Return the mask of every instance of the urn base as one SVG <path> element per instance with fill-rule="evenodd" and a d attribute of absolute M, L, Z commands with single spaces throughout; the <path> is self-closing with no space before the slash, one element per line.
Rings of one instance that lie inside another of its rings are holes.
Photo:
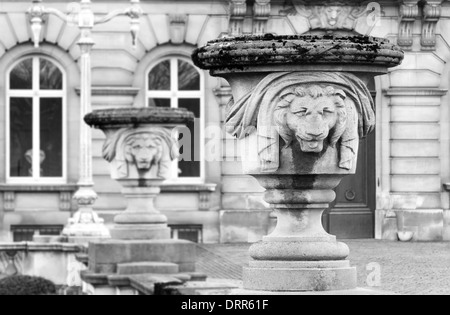
<path fill-rule="evenodd" d="M 282 292 L 319 292 L 330 291 L 351 290 L 357 288 L 357 272 L 355 267 L 350 267 L 349 261 L 316 261 L 308 262 L 286 261 L 251 261 L 249 267 L 243 269 L 244 290 Z"/>

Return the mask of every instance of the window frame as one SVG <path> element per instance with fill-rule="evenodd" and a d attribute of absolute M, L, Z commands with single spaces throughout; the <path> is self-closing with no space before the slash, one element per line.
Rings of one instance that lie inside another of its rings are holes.
<path fill-rule="evenodd" d="M 55 60 L 44 55 L 36 54 L 24 56 L 18 59 L 7 69 L 6 74 L 5 94 L 6 100 L 6 113 L 5 122 L 6 130 L 5 134 L 6 154 L 6 182 L 12 184 L 67 184 L 68 169 L 67 150 L 68 146 L 67 139 L 67 73 L 60 63 Z M 11 140 L 10 128 L 11 124 L 10 117 L 10 110 L 11 106 L 10 101 L 12 97 L 23 98 L 32 98 L 33 122 L 32 130 L 33 154 L 33 176 L 29 177 L 15 177 L 10 175 L 11 159 L 10 144 Z M 40 100 L 43 98 L 62 98 L 62 177 L 41 177 L 39 173 L 40 167 L 39 159 L 40 153 Z M 32 90 L 11 90 L 10 85 L 10 76 L 15 67 L 27 59 L 32 59 L 33 75 Z M 56 66 L 62 74 L 62 90 L 40 90 L 40 64 L 39 59 L 44 59 Z"/>
<path fill-rule="evenodd" d="M 149 99 L 152 98 L 159 98 L 170 99 L 171 104 L 171 108 L 178 108 L 178 99 L 200 99 L 200 155 L 201 159 L 200 164 L 200 177 L 179 177 L 178 170 L 178 160 L 174 161 L 173 165 L 172 174 L 173 179 L 168 180 L 167 183 L 172 183 L 177 184 L 183 183 L 187 184 L 192 183 L 204 183 L 206 166 L 205 155 L 205 77 L 204 73 L 198 70 L 190 59 L 181 55 L 170 55 L 160 58 L 151 63 L 150 64 L 145 73 L 145 106 L 150 108 Z M 162 91 L 155 91 L 149 90 L 149 74 L 159 64 L 168 60 L 171 62 L 171 74 L 170 90 Z M 182 91 L 178 90 L 178 60 L 186 62 L 192 66 L 195 71 L 199 74 L 200 82 L 200 90 L 196 91 Z"/>

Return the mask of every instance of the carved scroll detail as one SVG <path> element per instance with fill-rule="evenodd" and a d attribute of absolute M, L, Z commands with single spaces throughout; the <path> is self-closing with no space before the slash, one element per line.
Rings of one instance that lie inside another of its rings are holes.
<path fill-rule="evenodd" d="M 247 1 L 245 0 L 230 0 L 229 35 L 232 36 L 237 36 L 242 35 L 243 31 L 243 26 L 245 17 L 247 13 Z"/>
<path fill-rule="evenodd" d="M 416 20 L 420 15 L 419 12 L 419 5 L 412 3 L 407 4 L 400 5 L 400 15 L 401 19 L 399 28 L 398 43 L 396 43 L 405 50 L 412 50 L 413 42 L 413 27 Z"/>
<path fill-rule="evenodd" d="M 255 0 L 253 11 L 254 12 L 254 16 L 253 35 L 262 35 L 266 33 L 267 31 L 266 29 L 267 23 L 269 19 L 271 11 L 271 0 Z"/>
<path fill-rule="evenodd" d="M 421 42 L 422 50 L 435 50 L 436 46 L 436 26 L 441 16 L 442 12 L 442 8 L 440 4 L 428 4 L 424 6 L 423 13 L 423 20 Z"/>

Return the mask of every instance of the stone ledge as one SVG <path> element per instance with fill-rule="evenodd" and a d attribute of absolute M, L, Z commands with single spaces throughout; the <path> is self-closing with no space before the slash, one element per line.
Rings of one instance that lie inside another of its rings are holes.
<path fill-rule="evenodd" d="M 215 192 L 217 188 L 217 184 L 185 184 L 169 183 L 167 184 L 163 184 L 161 187 L 161 191 L 164 192 Z"/>
<path fill-rule="evenodd" d="M 92 87 L 92 96 L 136 96 L 140 92 L 140 88 L 128 87 L 109 87 L 96 86 Z M 80 88 L 78 87 L 74 89 L 79 96 L 80 94 Z"/>
<path fill-rule="evenodd" d="M 0 192 L 57 192 L 74 192 L 78 190 L 78 185 L 67 184 L 55 185 L 48 185 L 44 184 L 40 185 L 29 185 L 9 184 L 0 184 Z"/>
<path fill-rule="evenodd" d="M 307 296 L 311 296 L 315 295 L 320 296 L 387 296 L 398 295 L 392 292 L 391 292 L 372 289 L 360 288 L 349 290 L 334 291 L 320 292 L 279 292 L 257 291 L 252 291 L 239 289 L 230 291 L 225 294 L 227 295 L 236 296 L 240 295 L 245 296 L 256 296 L 279 295 L 284 295 Z M 208 295 L 212 292 L 205 291 L 203 292 L 199 292 L 199 294 Z M 216 294 L 220 294 L 218 291 Z"/>
<path fill-rule="evenodd" d="M 77 253 L 86 251 L 87 247 L 78 244 L 62 243 L 52 243 L 44 244 L 28 242 L 23 242 L 19 243 L 0 243 L 0 251 L 15 251 L 38 252 L 58 252 Z"/>
<path fill-rule="evenodd" d="M 392 89 L 387 89 L 383 90 L 383 93 L 388 96 L 443 96 L 447 94 L 448 90 L 444 89 L 432 88 L 390 88 Z"/>

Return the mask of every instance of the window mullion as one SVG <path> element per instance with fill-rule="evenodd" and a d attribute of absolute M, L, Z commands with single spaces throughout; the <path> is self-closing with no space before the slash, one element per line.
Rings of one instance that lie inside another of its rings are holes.
<path fill-rule="evenodd" d="M 174 108 L 178 108 L 178 101 L 177 97 L 178 91 L 178 59 L 172 57 L 171 62 L 171 90 L 172 94 L 171 107 Z"/>
<path fill-rule="evenodd" d="M 32 161 L 33 179 L 38 180 L 40 176 L 40 115 L 40 100 L 39 98 L 40 80 L 39 58 L 34 56 L 33 61 L 33 89 L 34 93 L 33 100 L 33 115 L 32 119 L 33 123 L 32 129 L 33 141 Z"/>
<path fill-rule="evenodd" d="M 33 125 L 32 129 L 33 133 L 32 132 L 33 137 L 32 162 L 33 178 L 37 180 L 40 176 L 40 118 L 40 99 L 36 95 L 33 99 Z"/>

